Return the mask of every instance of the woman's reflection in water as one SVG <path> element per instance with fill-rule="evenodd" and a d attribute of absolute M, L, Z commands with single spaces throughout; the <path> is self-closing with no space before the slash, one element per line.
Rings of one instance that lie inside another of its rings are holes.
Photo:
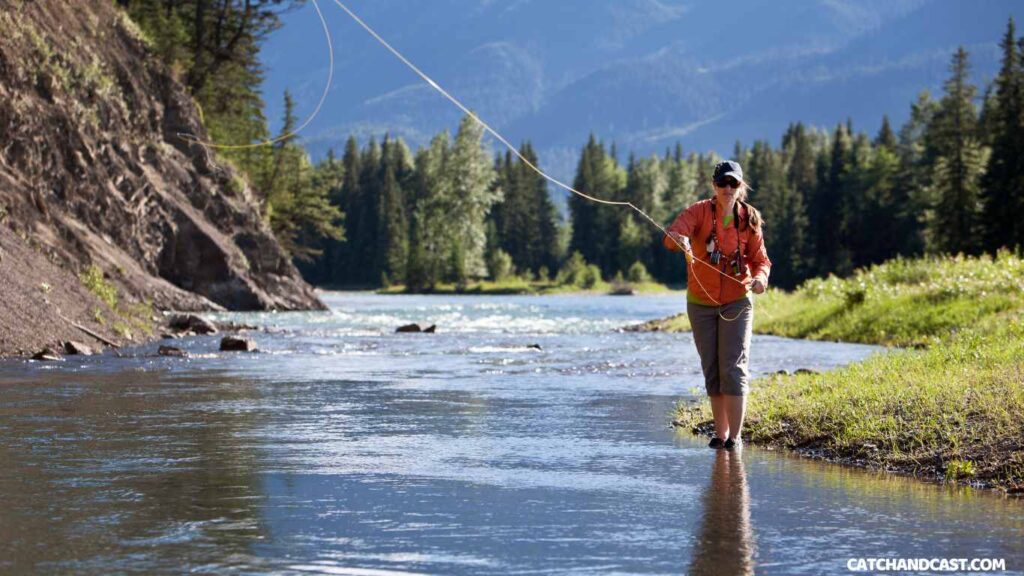
<path fill-rule="evenodd" d="M 693 575 L 707 575 L 725 576 L 753 574 L 754 541 L 750 520 L 749 495 L 741 449 L 733 451 L 721 449 L 716 451 L 716 457 L 712 467 L 711 480 L 703 496 L 704 511 L 701 525 L 696 536 L 689 573 Z"/>

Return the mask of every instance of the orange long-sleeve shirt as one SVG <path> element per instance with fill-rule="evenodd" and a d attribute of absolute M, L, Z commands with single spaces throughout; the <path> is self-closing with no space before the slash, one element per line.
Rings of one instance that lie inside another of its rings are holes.
<path fill-rule="evenodd" d="M 759 279 L 767 287 L 771 264 L 765 249 L 762 230 L 755 230 L 748 225 L 748 210 L 744 204 L 740 204 L 738 210 L 740 225 L 739 232 L 731 221 L 728 226 L 723 226 L 722 217 L 717 218 L 718 222 L 712 222 L 712 199 L 705 199 L 692 204 L 677 217 L 667 230 L 690 238 L 694 258 L 704 262 L 694 261 L 688 264 L 688 296 L 693 301 L 709 305 L 724 304 L 749 296 L 749 287 L 754 279 Z M 721 266 L 717 268 L 710 264 L 706 243 L 713 226 L 717 226 L 716 234 L 722 255 Z M 746 267 L 737 277 L 725 265 L 734 255 L 738 242 Z M 675 252 L 683 251 L 667 234 L 663 240 L 664 247 Z M 720 274 L 717 269 L 727 273 L 728 278 Z"/>

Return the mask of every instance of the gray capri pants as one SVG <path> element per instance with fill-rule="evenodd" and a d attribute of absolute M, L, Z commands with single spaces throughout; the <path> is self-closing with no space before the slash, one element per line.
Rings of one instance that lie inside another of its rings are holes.
<path fill-rule="evenodd" d="M 738 396 L 744 396 L 749 391 L 749 374 L 748 370 L 749 354 L 752 332 L 753 304 L 748 296 L 721 306 L 708 306 L 687 302 L 687 313 L 692 329 L 693 338 L 701 361 L 706 390 L 709 395 L 724 394 Z M 727 321 L 719 317 L 719 312 L 726 318 L 736 320 Z"/>

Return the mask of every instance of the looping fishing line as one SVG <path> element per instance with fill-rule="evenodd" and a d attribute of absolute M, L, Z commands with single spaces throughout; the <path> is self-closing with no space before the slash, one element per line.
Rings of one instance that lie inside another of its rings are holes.
<path fill-rule="evenodd" d="M 333 2 L 376 40 L 423 80 L 471 118 L 506 147 L 531 169 L 546 180 L 567 191 L 592 202 L 608 205 L 629 207 L 668 237 L 687 255 L 690 262 L 698 262 L 710 268 L 722 276 L 739 284 L 746 286 L 743 282 L 730 276 L 711 264 L 697 257 L 674 237 L 668 234 L 666 229 L 644 211 L 630 202 L 606 200 L 589 195 L 574 188 L 549 175 L 523 156 L 515 146 L 410 61 L 339 0 Z M 305 121 L 293 130 L 275 138 L 253 143 L 239 144 L 221 144 L 197 138 L 193 133 L 177 133 L 178 138 L 200 145 L 209 158 L 209 148 L 237 150 L 271 145 L 294 136 L 309 125 L 320 112 L 327 96 L 333 80 L 334 68 L 334 56 L 333 43 L 329 28 L 317 0 L 311 0 L 321 23 L 327 44 L 329 59 L 328 76 L 319 100 L 315 108 Z M 696 275 L 692 275 L 705 294 L 719 307 L 718 314 L 724 321 L 734 321 L 748 309 L 741 310 L 734 318 L 726 318 L 721 312 L 722 304 L 712 297 Z"/>
<path fill-rule="evenodd" d="M 605 200 L 591 196 L 572 187 L 547 174 L 520 153 L 518 149 L 509 142 L 498 132 L 485 122 L 410 61 L 339 0 L 333 1 L 367 32 L 423 80 L 478 123 L 488 132 L 515 154 L 523 163 L 545 179 L 566 190 L 590 201 L 602 204 L 630 207 L 672 240 L 685 253 L 690 252 L 677 240 L 668 234 L 665 228 L 641 209 L 630 202 Z M 742 310 L 733 318 L 726 318 L 721 312 L 721 303 L 714 299 L 694 273 L 693 277 L 704 292 L 719 308 L 718 314 L 724 320 L 732 322 L 739 318 L 747 309 Z M 730 276 L 711 264 L 689 253 L 690 260 L 699 262 L 709 267 L 728 279 L 745 286 L 743 282 Z"/>
<path fill-rule="evenodd" d="M 252 143 L 238 144 L 222 144 L 200 139 L 193 134 L 180 132 L 176 135 L 183 140 L 200 145 L 204 150 L 209 159 L 209 148 L 234 150 L 254 148 L 274 144 L 293 137 L 306 127 L 316 118 L 325 102 L 333 81 L 334 69 L 334 55 L 333 42 L 328 25 L 317 0 L 311 0 L 320 21 L 326 40 L 329 58 L 328 75 L 319 100 L 314 110 L 299 126 L 287 133 L 280 135 L 275 138 Z"/>

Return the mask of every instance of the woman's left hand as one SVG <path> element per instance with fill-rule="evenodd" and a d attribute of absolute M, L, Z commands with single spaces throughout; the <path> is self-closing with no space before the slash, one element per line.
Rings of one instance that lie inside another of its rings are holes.
<path fill-rule="evenodd" d="M 765 285 L 761 281 L 760 279 L 754 279 L 751 285 L 751 290 L 756 294 L 760 294 L 764 293 L 765 289 Z"/>

